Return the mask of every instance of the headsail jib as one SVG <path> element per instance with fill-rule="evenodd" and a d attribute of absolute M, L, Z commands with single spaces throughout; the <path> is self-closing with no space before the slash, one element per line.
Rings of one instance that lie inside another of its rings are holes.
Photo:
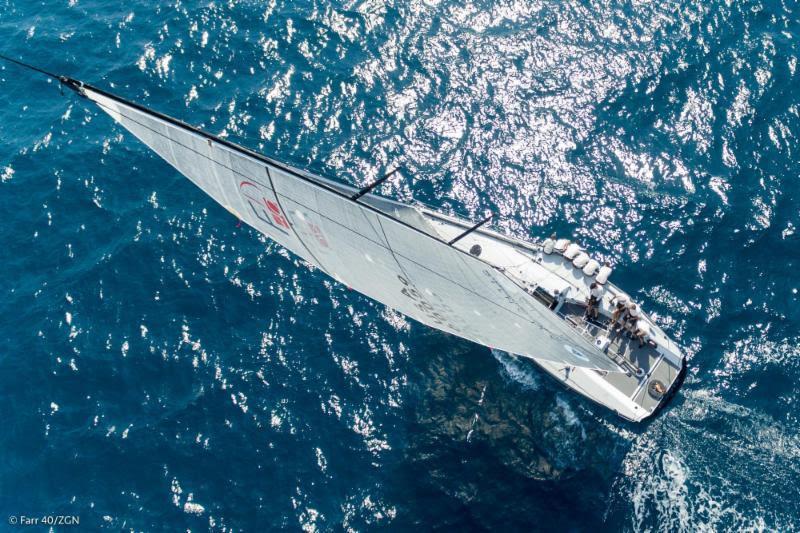
<path fill-rule="evenodd" d="M 350 287 L 427 325 L 508 352 L 561 362 L 569 365 L 617 371 L 617 365 L 566 330 L 567 326 L 494 267 L 450 245 L 436 234 L 371 205 L 369 196 L 353 195 L 221 139 L 100 90 L 84 85 L 81 94 L 99 105 L 108 114 L 223 206 L 240 215 L 245 222 Z"/>

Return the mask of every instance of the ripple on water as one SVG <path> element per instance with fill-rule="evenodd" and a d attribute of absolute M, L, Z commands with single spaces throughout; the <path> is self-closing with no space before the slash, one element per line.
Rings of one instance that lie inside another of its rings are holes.
<path fill-rule="evenodd" d="M 583 529 L 596 526 L 604 508 L 607 528 L 660 530 L 797 529 L 797 292 L 787 273 L 796 270 L 797 95 L 797 17 L 793 5 L 768 3 L 559 3 L 535 1 L 355 3 L 274 0 L 265 4 L 130 1 L 119 10 L 97 0 L 80 0 L 40 8 L 34 3 L 10 3 L 0 16 L 8 52 L 99 85 L 296 165 L 361 185 L 400 163 L 407 169 L 381 191 L 475 218 L 492 209 L 505 230 L 527 237 L 555 229 L 586 244 L 686 350 L 692 364 L 684 391 L 661 417 L 646 426 L 631 426 L 560 388 L 527 361 L 483 349 L 428 330 L 347 290 L 236 222 L 95 109 L 57 95 L 54 84 L 0 69 L 4 151 L 0 156 L 2 280 L 4 340 L 0 381 L 9 430 L 0 440 L 6 506 L 46 509 L 71 494 L 63 510 L 114 528 L 244 530 L 404 527 Z"/>

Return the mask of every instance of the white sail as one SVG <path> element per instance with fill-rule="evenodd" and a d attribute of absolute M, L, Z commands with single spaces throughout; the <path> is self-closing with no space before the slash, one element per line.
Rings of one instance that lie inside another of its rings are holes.
<path fill-rule="evenodd" d="M 306 174 L 217 138 L 172 119 L 89 86 L 81 86 L 81 92 L 214 199 L 256 229 L 348 286 L 425 324 L 487 346 L 517 354 L 574 366 L 619 372 L 619 366 L 496 267 L 451 245 L 438 234 L 412 206 L 369 195 L 354 202 L 350 197 L 356 189 Z"/>

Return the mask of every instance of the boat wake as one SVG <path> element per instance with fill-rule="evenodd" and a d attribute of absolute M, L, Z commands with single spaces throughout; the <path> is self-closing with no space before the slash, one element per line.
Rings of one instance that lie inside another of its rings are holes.
<path fill-rule="evenodd" d="M 698 531 L 764 530 L 768 525 L 782 531 L 795 530 L 798 526 L 793 511 L 800 494 L 793 480 L 800 478 L 800 467 L 798 461 L 800 439 L 796 433 L 762 413 L 727 401 L 706 390 L 697 390 L 688 393 L 685 408 L 653 423 L 634 445 L 623 462 L 622 469 L 624 473 L 615 496 L 617 506 L 625 509 L 634 530 Z M 796 487 L 791 491 L 775 492 L 775 486 Z M 718 429 L 712 432 L 708 431 L 709 426 Z"/>

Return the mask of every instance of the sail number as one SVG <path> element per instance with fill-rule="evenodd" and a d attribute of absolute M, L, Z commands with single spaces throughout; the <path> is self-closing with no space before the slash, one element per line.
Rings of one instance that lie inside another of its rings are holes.
<path fill-rule="evenodd" d="M 404 277 L 398 274 L 397 277 L 404 287 L 400 291 L 403 295 L 412 300 L 413 304 L 418 310 L 422 312 L 429 321 L 438 326 L 446 327 L 452 331 L 460 332 L 460 328 L 455 325 L 446 317 L 439 313 L 433 305 Z M 441 307 L 447 312 L 452 312 L 452 308 L 443 302 L 440 302 Z"/>

